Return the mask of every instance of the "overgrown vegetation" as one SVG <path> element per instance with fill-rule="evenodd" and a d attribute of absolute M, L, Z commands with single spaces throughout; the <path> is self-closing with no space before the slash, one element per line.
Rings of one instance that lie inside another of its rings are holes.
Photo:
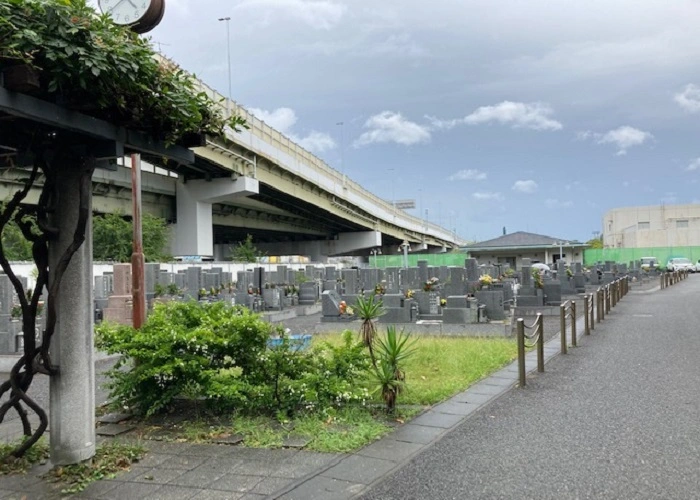
<path fill-rule="evenodd" d="M 199 90 L 192 76 L 170 62 L 158 58 L 148 38 L 138 36 L 126 27 L 115 25 L 108 15 L 99 14 L 84 0 L 0 0 L 0 65 L 4 67 L 26 63 L 38 71 L 40 86 L 34 93 L 39 97 L 121 125 L 144 131 L 152 137 L 175 143 L 188 134 L 222 135 L 227 124 L 220 111 L 205 93 Z M 245 123 L 235 116 L 228 124 L 235 128 Z"/>
<path fill-rule="evenodd" d="M 415 339 L 411 339 L 409 335 L 402 332 L 397 332 L 395 326 L 389 326 L 385 337 L 378 336 L 375 340 L 377 364 L 373 366 L 373 373 L 376 384 L 375 391 L 379 393 L 386 405 L 388 414 L 394 412 L 398 397 L 404 390 L 406 384 L 405 363 L 415 352 Z"/>
<path fill-rule="evenodd" d="M 130 469 L 131 465 L 143 458 L 146 451 L 143 446 L 117 443 L 106 443 L 97 447 L 95 455 L 91 460 L 83 463 L 65 466 L 58 466 L 52 469 L 48 475 L 53 481 L 63 486 L 61 493 L 66 494 L 80 493 L 91 483 L 102 479 L 114 477 L 116 473 Z"/>
<path fill-rule="evenodd" d="M 341 344 L 322 343 L 311 350 L 301 350 L 291 343 L 280 327 L 273 326 L 245 308 L 218 302 L 210 304 L 172 302 L 157 305 L 144 326 L 138 331 L 126 326 L 102 325 L 97 328 L 96 345 L 106 352 L 124 356 L 110 373 L 111 396 L 116 405 L 129 407 L 144 415 L 152 415 L 169 407 L 178 396 L 189 395 L 203 399 L 208 408 L 220 412 L 236 410 L 242 413 L 276 415 L 281 419 L 306 411 L 323 411 L 351 402 L 365 402 L 368 397 L 368 390 L 356 381 L 363 379 L 367 366 L 367 358 L 361 344 L 355 341 L 351 332 L 347 332 Z M 270 336 L 278 336 L 283 340 L 275 347 L 267 347 Z M 131 364 L 128 370 L 121 369 L 127 363 Z"/>
<path fill-rule="evenodd" d="M 98 215 L 93 218 L 93 260 L 98 261 L 130 262 L 133 250 L 133 221 L 120 213 Z M 169 241 L 169 229 L 165 219 L 144 212 L 142 216 L 142 235 L 144 257 L 147 262 L 164 262 L 172 259 L 168 251 Z"/>
<path fill-rule="evenodd" d="M 49 457 L 49 449 L 44 439 L 41 439 L 22 456 L 18 457 L 12 456 L 11 452 L 22 444 L 26 439 L 25 437 L 21 442 L 11 443 L 0 443 L 0 457 L 5 457 L 0 463 L 0 475 L 19 474 L 24 474 L 35 464 L 46 461 Z"/>
<path fill-rule="evenodd" d="M 14 221 L 9 221 L 2 230 L 2 245 L 6 256 L 9 261 L 28 261 L 32 260 L 32 244 L 24 237 L 20 228 Z"/>

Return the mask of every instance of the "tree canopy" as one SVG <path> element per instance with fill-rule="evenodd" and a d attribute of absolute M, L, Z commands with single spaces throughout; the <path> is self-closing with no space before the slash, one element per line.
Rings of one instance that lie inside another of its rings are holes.
<path fill-rule="evenodd" d="M 122 214 L 116 213 L 97 216 L 93 217 L 93 260 L 101 261 L 130 262 L 133 249 L 133 222 Z M 169 239 L 169 229 L 164 219 L 145 213 L 142 217 L 143 249 L 146 262 L 158 262 L 171 260 L 168 249 Z"/>

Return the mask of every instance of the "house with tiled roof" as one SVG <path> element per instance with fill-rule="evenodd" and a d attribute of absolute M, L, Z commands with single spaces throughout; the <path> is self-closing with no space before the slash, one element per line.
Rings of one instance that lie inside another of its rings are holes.
<path fill-rule="evenodd" d="M 520 269 L 523 258 L 529 258 L 534 263 L 552 264 L 562 258 L 569 264 L 578 262 L 583 263 L 583 252 L 589 245 L 575 240 L 570 240 L 520 231 L 504 235 L 497 238 L 468 245 L 462 249 L 469 253 L 470 257 L 477 259 L 480 264 L 509 264 L 511 268 Z"/>

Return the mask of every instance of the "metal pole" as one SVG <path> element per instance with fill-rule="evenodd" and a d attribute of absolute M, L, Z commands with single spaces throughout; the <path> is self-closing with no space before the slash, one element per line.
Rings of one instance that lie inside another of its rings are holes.
<path fill-rule="evenodd" d="M 560 305 L 560 328 L 561 350 L 561 354 L 567 354 L 566 324 L 567 302 Z"/>
<path fill-rule="evenodd" d="M 517 338 L 518 360 L 518 367 L 520 387 L 526 387 L 525 351 L 524 320 L 520 317 L 517 321 Z"/>
<path fill-rule="evenodd" d="M 590 335 L 590 331 L 589 308 L 589 297 L 588 295 L 584 295 L 583 310 L 584 308 L 584 334 L 586 335 Z"/>
<path fill-rule="evenodd" d="M 131 259 L 132 269 L 133 324 L 133 328 L 140 329 L 146 318 L 145 275 L 145 262 L 142 243 L 141 206 L 141 159 L 140 154 L 131 154 L 132 180 L 132 211 L 133 233 L 133 251 Z"/>
<path fill-rule="evenodd" d="M 231 114 L 230 104 L 232 97 L 232 81 L 231 60 L 230 37 L 230 17 L 224 17 L 217 20 L 226 22 L 227 40 L 227 48 L 228 70 L 228 89 L 227 110 L 229 117 Z"/>
<path fill-rule="evenodd" d="M 577 340 L 576 317 L 576 303 L 573 299 L 571 302 L 570 314 L 571 320 L 571 328 L 572 344 L 575 348 L 577 345 Z"/>
<path fill-rule="evenodd" d="M 590 325 L 590 329 L 593 330 L 595 329 L 595 302 L 593 298 L 594 296 L 592 292 L 589 297 L 590 311 L 590 319 L 589 323 Z"/>

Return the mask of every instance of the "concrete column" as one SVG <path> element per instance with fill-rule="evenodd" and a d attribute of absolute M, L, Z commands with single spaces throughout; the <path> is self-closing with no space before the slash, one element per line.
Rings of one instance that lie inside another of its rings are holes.
<path fill-rule="evenodd" d="M 74 464 L 91 458 L 95 453 L 95 380 L 93 338 L 92 243 L 91 219 L 87 225 L 86 240 L 74 255 L 63 277 L 57 299 L 57 323 L 50 350 L 53 364 L 58 366 L 59 373 L 50 378 L 50 448 L 52 462 L 57 465 Z M 78 216 L 80 165 L 65 163 L 57 175 L 56 210 L 52 219 L 53 225 L 59 229 L 59 239 L 50 245 L 50 268 L 54 269 L 61 256 L 72 240 Z M 92 206 L 91 196 L 88 205 Z"/>

